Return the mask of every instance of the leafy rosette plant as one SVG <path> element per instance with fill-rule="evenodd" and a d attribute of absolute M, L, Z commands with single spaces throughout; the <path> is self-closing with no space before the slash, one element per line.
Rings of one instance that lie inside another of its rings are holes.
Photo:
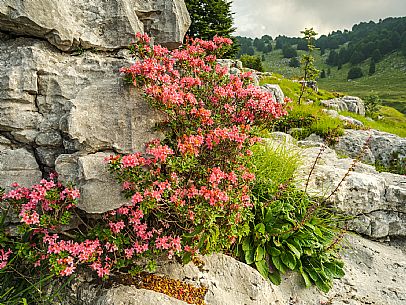
<path fill-rule="evenodd" d="M 213 41 L 191 40 L 181 48 L 170 51 L 158 45 L 151 47 L 148 35 L 137 34 L 137 41 L 129 47 L 137 60 L 132 66 L 121 69 L 129 82 L 143 91 L 151 106 L 164 114 L 165 120 L 157 126 L 165 135 L 164 141 L 157 140 L 147 143 L 145 152 L 122 156 L 112 156 L 109 161 L 111 171 L 122 185 L 126 196 L 131 200 L 131 206 L 138 208 L 143 213 L 145 222 L 156 231 L 180 237 L 183 257 L 186 262 L 195 252 L 206 253 L 226 251 L 240 237 L 246 235 L 249 228 L 247 222 L 252 217 L 250 197 L 254 176 L 251 171 L 250 159 L 251 153 L 249 149 L 258 139 L 253 134 L 253 127 L 270 123 L 274 119 L 285 115 L 284 106 L 276 102 L 272 95 L 251 84 L 251 74 L 229 75 L 227 69 L 216 63 L 216 56 L 222 53 L 223 47 L 231 44 L 231 39 L 214 37 Z"/>

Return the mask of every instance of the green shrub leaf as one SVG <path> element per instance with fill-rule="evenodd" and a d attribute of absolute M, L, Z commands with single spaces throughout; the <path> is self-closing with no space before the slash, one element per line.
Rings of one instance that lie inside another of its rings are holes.
<path fill-rule="evenodd" d="M 294 246 L 292 245 L 294 244 L 287 243 L 286 244 L 289 248 L 296 256 L 299 260 L 301 255 L 301 254 L 299 250 Z"/>
<path fill-rule="evenodd" d="M 296 266 L 296 257 L 289 251 L 282 253 L 281 258 L 282 261 L 289 269 L 294 270 Z"/>
<path fill-rule="evenodd" d="M 302 277 L 304 280 L 306 288 L 307 288 L 311 287 L 312 283 L 312 282 L 309 276 L 306 272 L 302 270 L 300 273 Z"/>
<path fill-rule="evenodd" d="M 244 251 L 248 251 L 248 250 L 252 249 L 251 242 L 252 241 L 248 238 L 245 238 L 242 244 L 242 248 Z"/>
<path fill-rule="evenodd" d="M 285 273 L 287 270 L 286 266 L 283 264 L 281 259 L 280 256 L 273 256 L 272 259 L 272 261 L 276 269 L 283 273 Z"/>
<path fill-rule="evenodd" d="M 262 246 L 258 246 L 256 250 L 255 256 L 255 260 L 256 262 L 261 261 L 264 259 L 265 255 L 265 250 Z"/>
<path fill-rule="evenodd" d="M 269 269 L 266 261 L 265 260 L 261 260 L 256 262 L 255 263 L 257 269 L 263 277 L 267 278 L 268 277 Z"/>
<path fill-rule="evenodd" d="M 268 249 L 268 253 L 272 256 L 278 256 L 282 253 L 281 252 L 278 248 L 274 247 L 269 247 Z"/>
<path fill-rule="evenodd" d="M 246 263 L 250 265 L 250 264 L 254 263 L 254 257 L 255 253 L 253 249 L 251 249 L 245 252 L 245 259 Z"/>
<path fill-rule="evenodd" d="M 268 278 L 270 279 L 272 283 L 276 285 L 280 285 L 281 281 L 281 276 L 279 271 L 277 270 L 272 271 L 274 272 L 269 272 L 268 274 Z"/>
<path fill-rule="evenodd" d="M 260 223 L 255 226 L 255 231 L 256 231 L 262 234 L 265 234 L 265 225 L 262 223 Z"/>

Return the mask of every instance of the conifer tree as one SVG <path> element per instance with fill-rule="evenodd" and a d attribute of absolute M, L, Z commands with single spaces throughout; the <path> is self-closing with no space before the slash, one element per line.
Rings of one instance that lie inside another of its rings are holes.
<path fill-rule="evenodd" d="M 224 37 L 232 38 L 234 42 L 232 50 L 226 53 L 226 58 L 235 55 L 238 51 L 238 46 L 237 41 L 233 39 L 232 34 L 235 30 L 233 26 L 233 21 L 231 9 L 231 1 L 221 0 L 185 0 L 186 5 L 192 22 L 190 27 L 186 34 L 187 36 L 200 38 L 206 40 L 211 40 L 216 35 Z"/>
<path fill-rule="evenodd" d="M 369 70 L 369 74 L 370 76 L 374 74 L 376 70 L 376 66 L 375 62 L 373 58 L 371 58 Z"/>

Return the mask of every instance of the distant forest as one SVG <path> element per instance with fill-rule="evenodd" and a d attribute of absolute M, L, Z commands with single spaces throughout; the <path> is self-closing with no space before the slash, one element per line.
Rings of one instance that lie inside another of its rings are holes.
<path fill-rule="evenodd" d="M 331 66 L 340 66 L 348 62 L 355 65 L 369 58 L 375 62 L 380 61 L 385 55 L 395 51 L 401 51 L 406 57 L 406 17 L 392 18 L 383 19 L 376 23 L 372 21 L 366 22 L 362 22 L 353 26 L 351 31 L 345 30 L 344 31 L 338 30 L 326 35 L 320 36 L 315 42 L 316 47 L 319 48 L 322 55 L 328 52 L 326 63 Z M 240 45 L 238 57 L 245 54 L 250 55 L 256 54 L 257 52 L 266 53 L 272 52 L 273 48 L 278 49 L 282 49 L 284 57 L 289 58 L 297 56 L 297 50 L 307 50 L 307 44 L 305 40 L 299 37 L 277 36 L 274 40 L 270 35 L 265 35 L 260 38 L 236 37 Z"/>

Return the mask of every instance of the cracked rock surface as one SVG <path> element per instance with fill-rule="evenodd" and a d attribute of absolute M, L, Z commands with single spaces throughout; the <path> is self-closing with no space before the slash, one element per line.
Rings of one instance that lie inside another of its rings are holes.
<path fill-rule="evenodd" d="M 395 237 L 406 237 L 406 176 L 388 173 L 378 173 L 373 166 L 358 162 L 342 183 L 338 189 L 329 199 L 340 209 L 351 215 L 359 216 L 352 221 L 352 229 L 361 234 L 377 239 Z M 316 196 L 329 197 L 335 190 L 354 162 L 352 158 L 339 158 L 334 150 L 325 148 L 313 170 L 308 186 L 308 192 Z M 309 174 L 320 151 L 321 143 L 302 141 L 297 144 L 302 145 L 301 154 L 306 157 L 298 172 L 299 184 L 304 188 Z"/>
<path fill-rule="evenodd" d="M 105 169 L 102 158 L 113 153 L 129 153 L 144 149 L 143 144 L 162 135 L 152 131 L 160 117 L 151 108 L 136 89 L 124 83 L 119 71 L 121 67 L 130 65 L 133 61 L 126 49 L 135 32 L 148 32 L 156 42 L 175 48 L 181 41 L 191 21 L 183 0 L 155 1 L 124 0 L 120 1 L 58 1 L 54 0 L 20 1 L 4 0 L 0 4 L 0 186 L 7 187 L 15 181 L 26 187 L 37 182 L 57 167 L 63 182 L 72 181 L 78 185 L 82 194 L 80 207 L 90 213 L 101 213 L 122 205 L 124 200 L 115 192 L 108 191 L 115 182 L 106 174 L 100 172 Z"/>
<path fill-rule="evenodd" d="M 190 17 L 182 0 L 161 0 L 155 1 L 149 0 L 145 1 L 137 0 L 103 0 L 99 1 L 89 0 L 72 0 L 68 1 L 50 0 L 21 1 L 9 0 L 3 0 L 0 4 L 0 27 L 2 31 L 14 33 L 20 35 L 37 37 L 47 41 L 62 51 L 70 51 L 80 48 L 84 49 L 95 48 L 101 50 L 112 50 L 127 47 L 129 42 L 135 33 L 147 31 L 154 37 L 157 43 L 172 46 L 181 43 L 190 23 Z"/>

